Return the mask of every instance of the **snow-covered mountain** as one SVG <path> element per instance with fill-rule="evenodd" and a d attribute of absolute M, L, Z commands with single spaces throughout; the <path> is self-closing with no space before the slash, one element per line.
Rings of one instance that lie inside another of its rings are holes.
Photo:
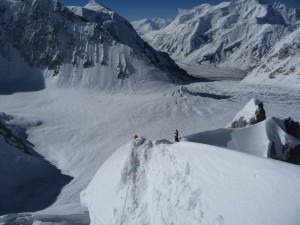
<path fill-rule="evenodd" d="M 300 23 L 300 9 L 290 8 L 280 3 L 269 4 L 264 1 L 256 0 L 233 0 L 230 2 L 224 2 L 217 5 L 204 4 L 189 10 L 180 10 L 175 19 L 167 26 L 159 30 L 152 31 L 143 35 L 143 38 L 151 44 L 155 49 L 168 52 L 172 58 L 179 62 L 189 64 L 216 65 L 220 67 L 235 68 L 247 70 L 256 63 L 260 61 L 262 57 L 266 55 L 274 45 L 287 35 L 296 30 Z M 144 28 L 136 27 L 138 32 Z"/>
<path fill-rule="evenodd" d="M 134 28 L 134 29 L 138 31 L 139 35 L 143 35 L 148 33 L 152 31 L 161 29 L 165 27 L 169 24 L 170 24 L 172 20 L 170 19 L 154 18 L 152 19 L 143 19 L 138 21 L 134 21 L 131 23 Z"/>
<path fill-rule="evenodd" d="M 182 70 L 169 58 L 167 54 L 154 51 L 147 43 L 142 40 L 128 22 L 116 13 L 93 1 L 82 8 L 68 8 L 62 5 L 55 0 L 28 0 L 24 1 L 2 0 L 0 4 L 0 66 L 1 70 L 0 77 L 2 91 L 9 86 L 22 90 L 22 86 L 31 89 L 42 89 L 47 82 L 43 79 L 46 77 L 57 85 L 86 87 L 90 88 L 94 87 L 99 88 L 117 89 L 123 86 L 129 87 L 134 84 L 146 81 L 158 81 L 171 82 L 183 80 L 187 78 L 186 72 Z"/>
<path fill-rule="evenodd" d="M 245 79 L 246 82 L 263 83 L 267 80 L 271 83 L 281 83 L 287 86 L 292 87 L 299 87 L 300 83 L 300 27 L 297 30 L 286 36 L 274 46 L 268 54 L 260 61 L 256 64 Z"/>

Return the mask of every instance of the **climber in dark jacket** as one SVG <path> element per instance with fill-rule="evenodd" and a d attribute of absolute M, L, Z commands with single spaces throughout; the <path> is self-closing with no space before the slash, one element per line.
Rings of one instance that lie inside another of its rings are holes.
<path fill-rule="evenodd" d="M 179 142 L 179 133 L 177 129 L 176 128 L 175 135 L 175 142 Z"/>

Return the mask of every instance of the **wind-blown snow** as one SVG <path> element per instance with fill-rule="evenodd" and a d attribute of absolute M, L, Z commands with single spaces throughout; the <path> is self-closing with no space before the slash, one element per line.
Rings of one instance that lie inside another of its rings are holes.
<path fill-rule="evenodd" d="M 280 225 L 284 224 L 295 225 L 299 224 L 300 218 L 298 211 L 300 204 L 299 198 L 300 172 L 300 167 L 271 160 L 254 157 L 208 145 L 184 142 L 175 144 L 171 144 L 166 141 L 151 141 L 141 138 L 118 149 L 104 164 L 99 170 L 88 187 L 81 195 L 83 203 L 88 207 L 92 225 L 108 224 L 158 224 L 214 224 L 218 225 L 225 224 L 238 225 L 243 224 L 247 225 L 260 224 Z"/>

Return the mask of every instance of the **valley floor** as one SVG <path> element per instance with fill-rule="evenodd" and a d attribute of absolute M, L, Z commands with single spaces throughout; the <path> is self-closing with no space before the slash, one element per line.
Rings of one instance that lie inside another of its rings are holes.
<path fill-rule="evenodd" d="M 1 111 L 14 116 L 22 124 L 25 120 L 42 121 L 41 125 L 28 129 L 28 140 L 35 145 L 34 149 L 64 173 L 74 178 L 69 184 L 65 186 L 54 204 L 40 214 L 49 212 L 53 210 L 57 213 L 61 207 L 66 208 L 70 211 L 83 212 L 78 205 L 80 192 L 85 189 L 99 168 L 110 155 L 120 146 L 131 141 L 135 134 L 141 135 L 150 139 L 164 139 L 173 140 L 175 129 L 179 129 L 179 135 L 182 136 L 202 131 L 225 127 L 235 115 L 253 96 L 264 102 L 267 117 L 291 117 L 299 121 L 300 99 L 300 94 L 298 90 L 287 90 L 274 87 L 252 85 L 234 81 L 219 81 L 213 82 L 194 83 L 185 87 L 166 86 L 163 91 L 140 90 L 133 93 L 109 93 L 59 88 L 61 89 L 48 88 L 42 91 L 18 93 L 10 95 L 0 95 Z M 51 221 L 59 218 L 52 216 L 45 218 Z M 80 217 L 79 221 L 86 221 L 85 218 Z M 39 216 L 41 221 L 46 217 Z M 36 212 L 36 219 L 39 218 Z"/>

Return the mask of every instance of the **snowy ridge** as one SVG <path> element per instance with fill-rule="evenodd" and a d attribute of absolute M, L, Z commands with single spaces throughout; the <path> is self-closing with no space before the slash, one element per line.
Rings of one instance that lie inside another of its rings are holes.
<path fill-rule="evenodd" d="M 270 49 L 284 37 L 294 31 L 300 23 L 300 9 L 289 8 L 281 3 L 268 4 L 263 1 L 253 0 L 233 0 L 230 2 L 224 2 L 218 5 L 214 5 L 204 4 L 189 10 L 180 10 L 175 19 L 168 26 L 144 34 L 143 38 L 151 44 L 155 49 L 168 52 L 174 60 L 183 63 L 194 65 L 201 64 L 221 67 L 242 69 L 246 71 L 270 51 Z M 137 31 L 143 30 L 143 27 L 136 27 Z"/>
<path fill-rule="evenodd" d="M 178 67 L 166 54 L 157 52 L 141 39 L 128 22 L 116 13 L 92 1 L 82 8 L 74 7 L 72 11 L 53 0 L 19 1 L 5 0 L 0 2 L 0 19 L 1 23 L 0 44 L 1 70 L 8 73 L 0 73 L 1 86 L 5 87 L 17 83 L 26 82 L 33 85 L 29 90 L 38 90 L 43 89 L 45 85 L 70 86 L 99 89 L 118 90 L 123 87 L 128 90 L 132 90 L 133 85 L 150 81 L 162 83 L 178 82 L 189 79 L 187 73 Z M 25 72 L 15 66 L 15 62 L 25 67 Z M 32 76 L 41 82 L 34 84 Z"/>
<path fill-rule="evenodd" d="M 241 221 L 246 225 L 261 224 L 261 220 L 266 225 L 280 225 L 284 224 L 297 225 L 300 219 L 297 209 L 300 205 L 299 198 L 295 197 L 299 195 L 299 167 L 267 159 L 254 157 L 208 145 L 185 142 L 173 144 L 163 140 L 159 141 L 151 141 L 141 138 L 118 149 L 104 164 L 99 170 L 86 190 L 81 193 L 82 202 L 88 207 L 92 225 L 108 224 L 158 224 L 209 224 L 220 225 L 225 224 L 240 225 Z"/>
<path fill-rule="evenodd" d="M 300 140 L 292 136 L 285 132 L 284 125 L 283 121 L 279 119 L 275 118 L 269 118 L 269 119 L 249 127 L 238 129 L 227 128 L 208 131 L 190 135 L 184 137 L 184 140 L 192 142 L 203 143 L 213 145 L 230 149 L 242 152 L 261 157 L 278 159 L 282 161 L 289 161 L 288 157 L 287 157 L 290 150 L 295 148 L 298 145 L 300 145 Z"/>

